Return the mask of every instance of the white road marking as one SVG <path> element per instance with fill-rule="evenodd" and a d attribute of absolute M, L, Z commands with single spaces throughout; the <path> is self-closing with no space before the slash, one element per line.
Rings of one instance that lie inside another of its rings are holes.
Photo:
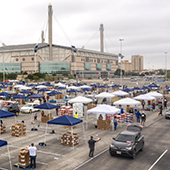
<path fill-rule="evenodd" d="M 148 170 L 151 170 L 157 163 L 166 153 L 168 150 L 165 150 L 162 154 L 154 163 Z"/>
<path fill-rule="evenodd" d="M 95 156 L 81 164 L 77 166 L 74 170 L 76 170 L 89 162 L 99 156 L 105 152 L 109 150 L 109 148 L 106 149 L 99 153 Z"/>

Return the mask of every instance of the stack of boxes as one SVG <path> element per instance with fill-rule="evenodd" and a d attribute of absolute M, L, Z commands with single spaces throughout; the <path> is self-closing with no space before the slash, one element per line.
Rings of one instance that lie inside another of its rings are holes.
<path fill-rule="evenodd" d="M 7 132 L 6 131 L 6 126 L 2 125 L 4 126 L 0 126 L 0 134 Z"/>
<path fill-rule="evenodd" d="M 26 125 L 23 123 L 15 123 L 17 124 L 13 124 L 12 127 L 12 131 L 11 135 L 14 136 L 18 137 L 26 135 Z"/>
<path fill-rule="evenodd" d="M 70 106 L 61 106 L 59 110 L 58 108 L 58 115 L 60 116 L 67 115 L 72 117 L 73 115 L 73 108 Z"/>
<path fill-rule="evenodd" d="M 98 119 L 97 122 L 97 129 L 107 130 L 111 128 L 110 127 L 111 120 L 102 120 Z"/>
<path fill-rule="evenodd" d="M 62 94 L 57 94 L 56 96 L 55 94 L 55 99 L 63 99 L 64 97 L 64 95 Z"/>
<path fill-rule="evenodd" d="M 96 105 L 92 103 L 88 103 L 87 106 L 87 110 L 91 109 L 95 107 L 96 107 Z"/>
<path fill-rule="evenodd" d="M 73 134 L 69 132 L 68 132 L 64 134 L 63 134 L 61 138 L 61 144 L 63 145 L 70 146 L 74 146 L 78 144 L 79 143 L 79 139 L 78 134 L 74 133 Z"/>
<path fill-rule="evenodd" d="M 46 122 L 53 119 L 52 114 L 52 113 L 45 115 L 41 117 L 41 122 L 44 123 L 48 123 Z"/>
<path fill-rule="evenodd" d="M 19 167 L 24 168 L 30 165 L 29 151 L 30 150 L 25 149 L 21 149 L 19 152 L 18 158 L 19 160 Z"/>

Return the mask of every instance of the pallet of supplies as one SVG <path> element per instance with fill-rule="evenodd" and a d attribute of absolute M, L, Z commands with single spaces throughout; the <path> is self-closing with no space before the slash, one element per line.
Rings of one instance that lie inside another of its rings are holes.
<path fill-rule="evenodd" d="M 78 134 L 74 133 L 67 132 L 61 136 L 61 144 L 63 145 L 70 146 L 74 146 L 78 144 L 79 143 L 79 139 Z"/>
<path fill-rule="evenodd" d="M 97 129 L 107 130 L 111 128 L 110 127 L 111 120 L 102 120 L 98 119 L 97 122 Z"/>
<path fill-rule="evenodd" d="M 18 159 L 19 163 L 19 167 L 24 168 L 30 165 L 30 163 L 29 150 L 27 149 L 21 149 L 19 152 Z"/>
<path fill-rule="evenodd" d="M 6 131 L 6 126 L 2 125 L 1 127 L 0 125 L 0 134 L 7 132 Z"/>
<path fill-rule="evenodd" d="M 23 123 L 15 123 L 17 124 L 13 124 L 11 130 L 12 128 L 11 135 L 14 136 L 19 137 L 27 135 L 26 134 L 26 125 Z"/>

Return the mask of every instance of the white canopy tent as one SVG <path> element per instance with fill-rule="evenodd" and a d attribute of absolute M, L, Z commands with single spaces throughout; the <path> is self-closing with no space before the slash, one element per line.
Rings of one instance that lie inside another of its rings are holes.
<path fill-rule="evenodd" d="M 115 102 L 114 101 L 114 105 L 139 105 L 142 103 L 140 102 L 130 98 L 123 98 L 125 99 L 121 99 Z"/>
<path fill-rule="evenodd" d="M 138 100 L 155 100 L 156 98 L 148 94 L 142 94 L 144 95 L 140 95 L 133 98 L 133 99 Z"/>
<path fill-rule="evenodd" d="M 162 97 L 164 96 L 160 93 L 153 91 L 148 93 L 147 94 L 154 97 Z"/>
<path fill-rule="evenodd" d="M 102 104 L 103 105 L 99 105 L 94 108 L 91 109 L 87 111 L 87 113 L 102 114 L 113 114 L 121 112 L 119 111 L 121 110 L 113 106 Z"/>
<path fill-rule="evenodd" d="M 103 92 L 97 95 L 94 96 L 97 98 L 111 98 L 116 96 L 112 94 L 107 92 Z"/>
<path fill-rule="evenodd" d="M 26 90 L 33 89 L 30 87 L 24 86 L 20 86 L 22 87 L 19 87 L 19 89 Z"/>
<path fill-rule="evenodd" d="M 66 88 L 69 89 L 73 89 L 77 90 L 81 88 L 79 87 L 74 86 L 70 86 Z"/>
<path fill-rule="evenodd" d="M 55 84 L 54 86 L 62 87 L 66 87 L 67 86 L 63 84 L 59 82 L 60 83 Z"/>
<path fill-rule="evenodd" d="M 14 88 L 20 88 L 25 86 L 18 84 L 20 85 L 15 85 Z"/>
<path fill-rule="evenodd" d="M 117 96 L 121 96 L 130 95 L 128 93 L 120 90 L 116 91 L 110 94 Z"/>
<path fill-rule="evenodd" d="M 47 88 L 47 86 L 43 85 L 40 85 L 36 86 L 36 88 Z"/>
<path fill-rule="evenodd" d="M 75 98 L 69 100 L 68 103 L 80 103 L 87 104 L 93 102 L 93 100 L 82 96 L 79 96 Z M 86 105 L 84 108 L 84 112 L 86 115 L 86 130 L 88 127 L 88 122 L 87 124 L 88 118 L 88 114 L 86 113 L 87 107 Z"/>
<path fill-rule="evenodd" d="M 80 86 L 80 88 L 91 88 L 93 87 L 86 85 L 82 85 L 84 86 Z"/>

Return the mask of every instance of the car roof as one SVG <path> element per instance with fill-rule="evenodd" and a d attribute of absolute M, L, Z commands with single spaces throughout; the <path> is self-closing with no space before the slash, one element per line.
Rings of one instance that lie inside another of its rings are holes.
<path fill-rule="evenodd" d="M 135 136 L 140 133 L 138 132 L 137 132 L 125 130 L 126 131 L 123 131 L 119 134 L 126 135 L 131 135 Z"/>

